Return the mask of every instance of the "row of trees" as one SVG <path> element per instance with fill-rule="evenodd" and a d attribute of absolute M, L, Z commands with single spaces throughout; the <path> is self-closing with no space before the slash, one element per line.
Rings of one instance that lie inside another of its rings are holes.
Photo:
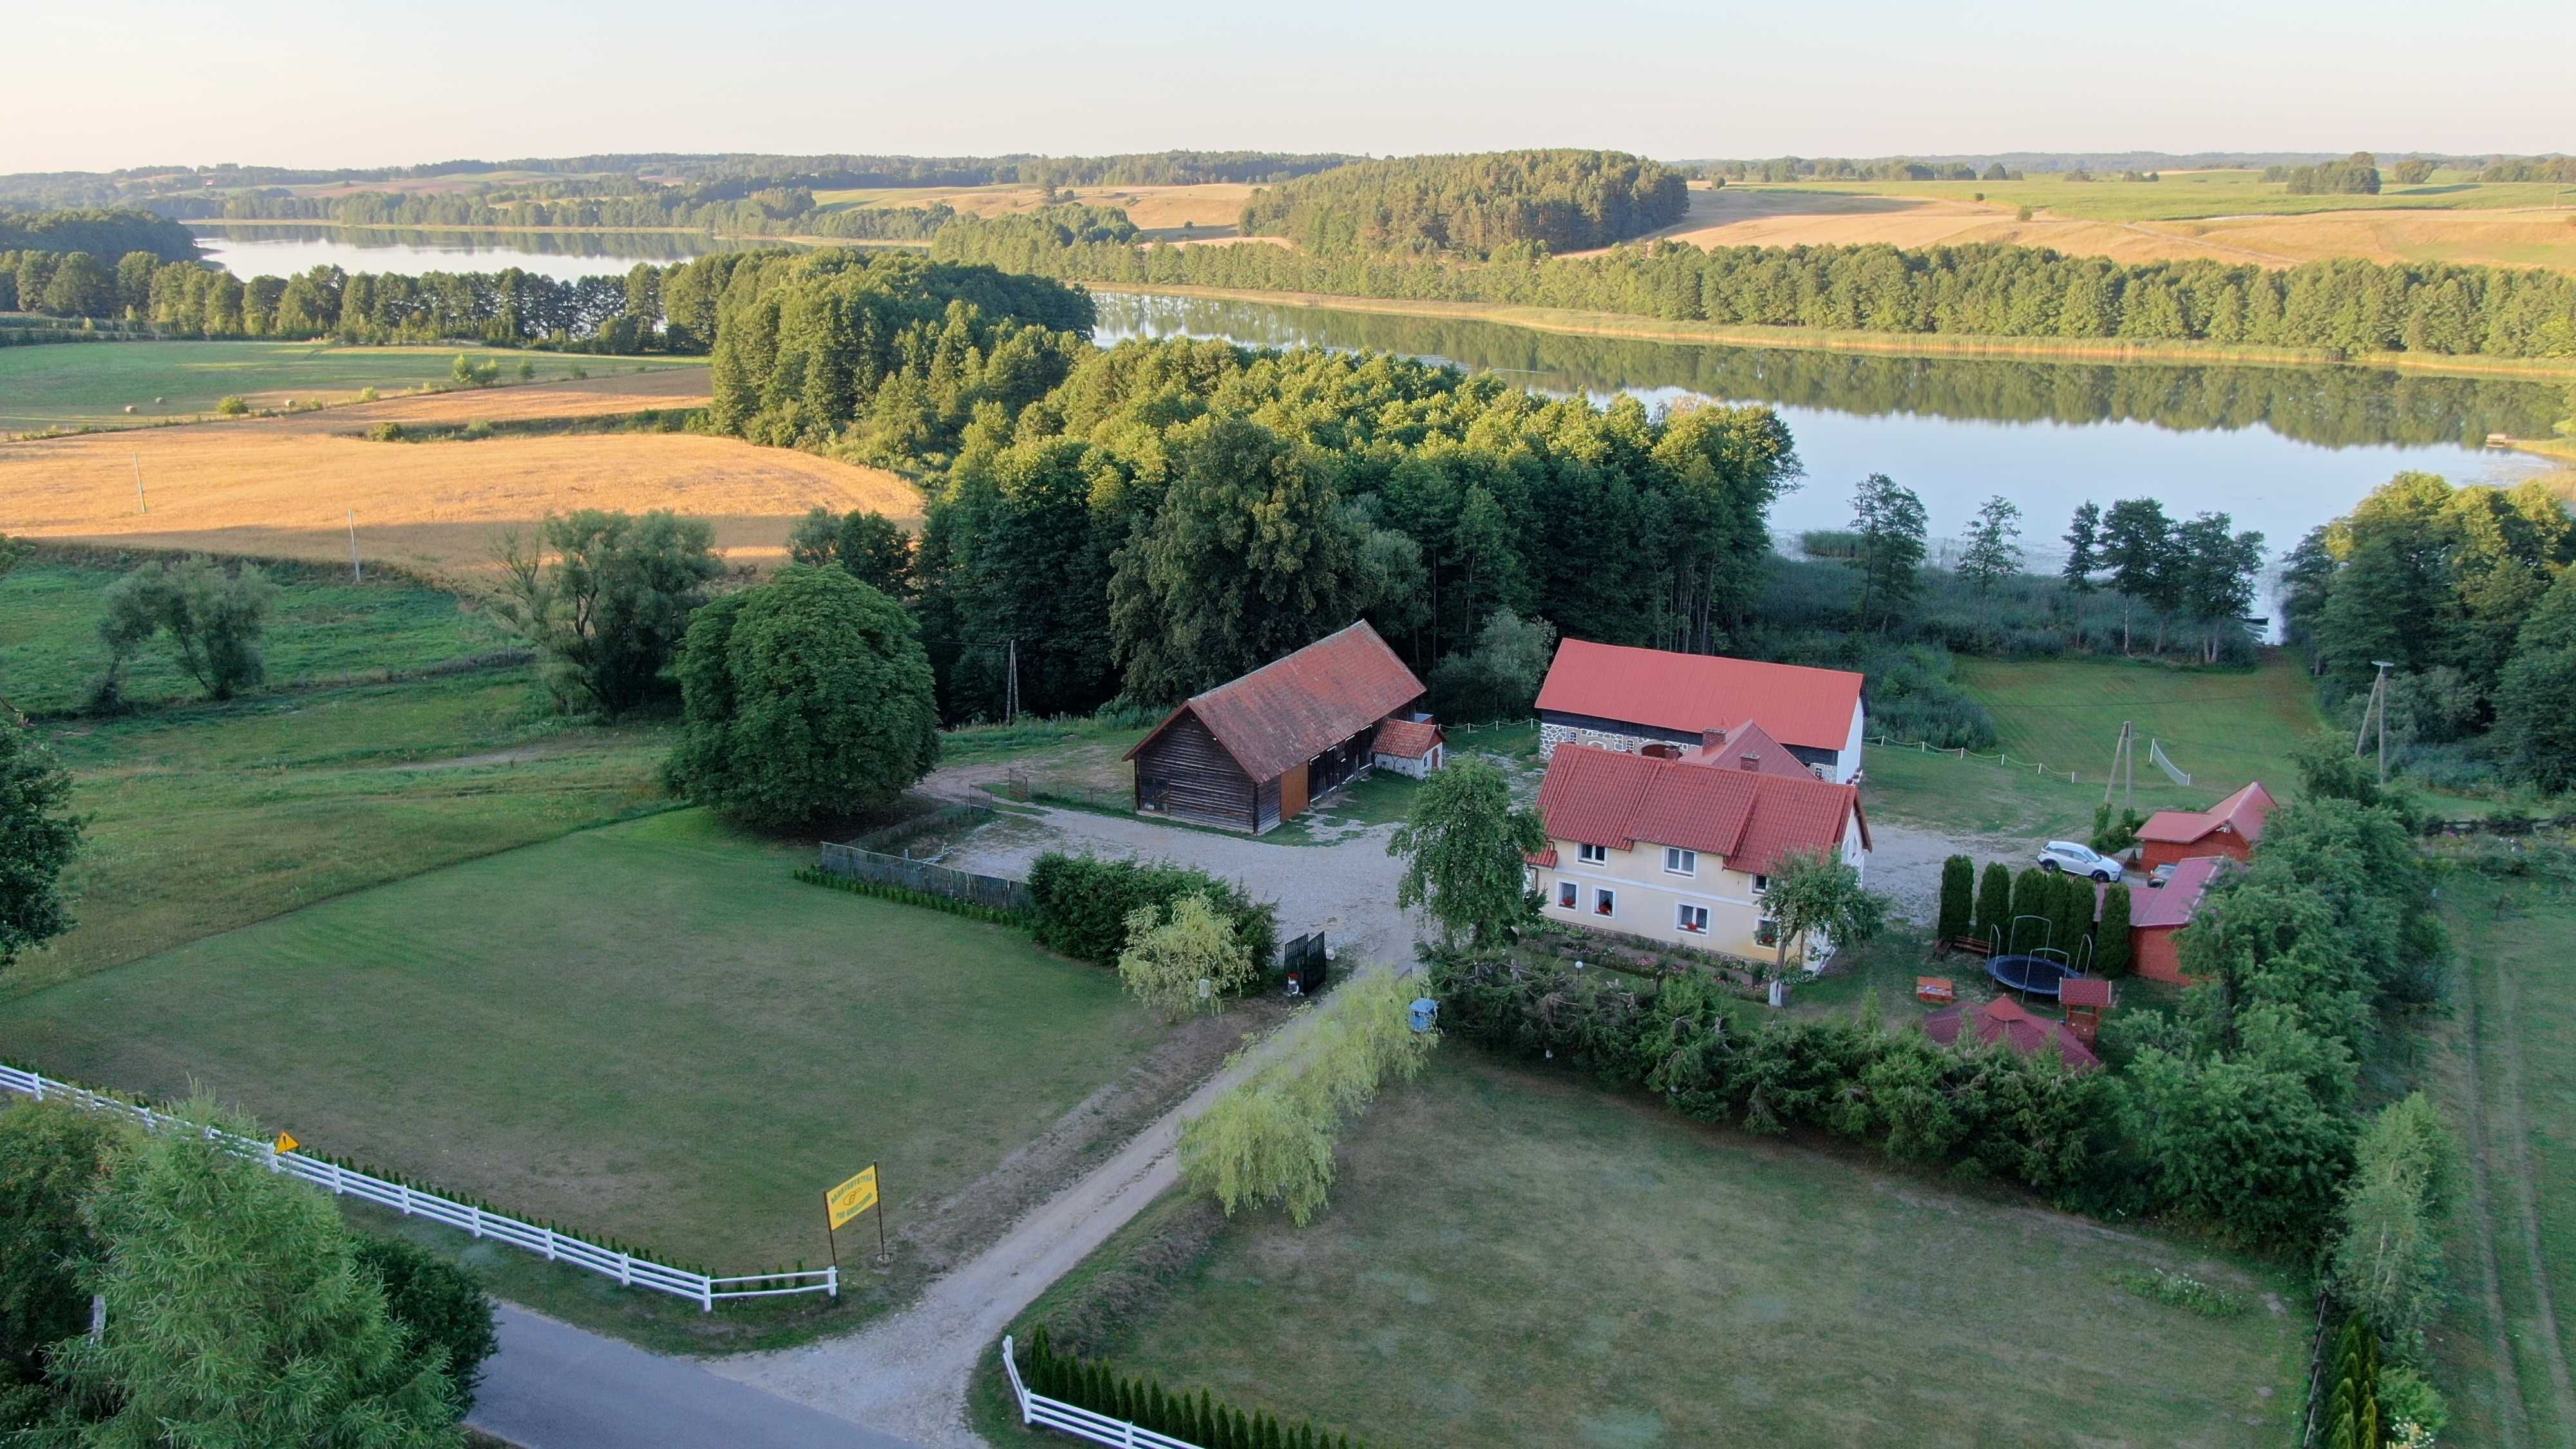
<path fill-rule="evenodd" d="M 2265 169 L 2263 181 L 2286 183 L 2286 194 L 2379 194 L 2382 182 L 2375 155 L 2368 152 L 2354 152 L 2347 159 L 2307 165 L 2275 166 Z M 2424 175 L 2429 175 L 2429 165 L 2424 168 Z"/>
<path fill-rule="evenodd" d="M 358 1237 L 325 1194 L 192 1130 L 144 1134 L 123 1119 L 57 1102 L 0 1111 L 0 1362 L 0 1430 L 19 1442 L 71 1445 L 364 1443 L 389 1449 L 457 1445 L 483 1361 L 497 1346 L 490 1299 L 472 1277 L 411 1243 Z M 185 1115 L 218 1126 L 200 1103 Z"/>
<path fill-rule="evenodd" d="M 2558 498 L 2537 481 L 2504 488 L 2453 485 L 2434 474 L 2403 473 L 2369 495 L 2348 514 L 2311 532 L 2288 557 L 2282 586 L 2287 640 L 2308 655 L 2332 710 L 2354 720 L 2382 660 L 2393 665 L 2388 718 L 2391 742 L 2427 768 L 2459 770 L 2464 760 L 2555 791 L 2576 786 L 2576 569 L 2576 527 Z"/>
<path fill-rule="evenodd" d="M 1584 257 L 1501 256 L 1480 265 L 1367 251 L 1049 243 L 1022 230 L 964 217 L 938 232 L 932 252 L 945 260 L 989 262 L 1014 271 L 1092 280 L 1578 308 L 1668 319 L 1893 333 L 2030 337 L 2312 348 L 2348 354 L 2391 351 L 2543 357 L 2576 355 L 2576 278 L 2542 270 L 2335 259 L 2275 271 L 2199 260 L 2128 264 L 2000 243 L 1908 250 L 1885 246 L 1702 249 L 1669 241 Z"/>
<path fill-rule="evenodd" d="M 2265 556 L 2263 533 L 2236 530 L 2226 512 L 2204 512 L 2185 522 L 2169 518 L 2158 499 L 2116 500 L 2107 512 L 2089 501 L 2077 507 L 2064 538 L 2068 552 L 2059 577 L 2078 594 L 2105 587 L 2123 599 L 2123 651 L 2132 651 L 2131 610 L 2145 604 L 2155 624 L 2154 650 L 2163 651 L 2167 622 L 2183 621 L 2199 633 L 2202 663 L 2217 663 L 2230 642 L 2243 643 Z"/>
<path fill-rule="evenodd" d="M 172 221 L 137 209 L 102 208 L 37 211 L 0 210 L 0 251 L 88 252 L 96 256 L 121 256 L 130 251 L 144 251 L 158 260 L 178 261 L 196 258 L 197 250 L 192 234 Z"/>
<path fill-rule="evenodd" d="M 2130 888 L 2115 881 L 2104 892 L 2097 907 L 2093 882 L 2071 875 L 2028 866 L 2018 877 L 2002 862 L 1989 862 L 1980 876 L 1970 856 L 1956 854 L 1945 859 L 1937 907 L 1936 940 L 1943 945 L 1973 937 L 1995 952 L 2026 952 L 2043 947 L 2066 952 L 2075 968 L 2110 979 L 2126 975 L 2132 959 Z"/>
<path fill-rule="evenodd" d="M 1688 207 L 1684 173 L 1625 153 L 1578 150 L 1527 150 L 1470 155 L 1399 158 L 1357 163 L 1254 193 L 1241 214 L 1243 234 L 1286 237 L 1318 253 L 1391 250 L 1485 256 L 1508 249 L 1562 252 L 1610 245 L 1678 221 Z"/>
<path fill-rule="evenodd" d="M 339 225 L 516 228 L 540 227 L 627 230 L 690 229 L 725 235 L 803 235 L 872 240 L 926 240 L 957 213 L 940 202 L 920 207 L 823 207 L 807 185 L 780 185 L 755 188 L 635 187 L 615 195 L 580 194 L 585 188 L 557 183 L 546 189 L 572 195 L 528 196 L 443 192 L 359 192 L 313 197 L 259 192 L 173 198 L 153 202 L 155 210 L 175 218 L 307 222 Z M 733 190 L 729 196 L 704 194 L 717 189 Z"/>

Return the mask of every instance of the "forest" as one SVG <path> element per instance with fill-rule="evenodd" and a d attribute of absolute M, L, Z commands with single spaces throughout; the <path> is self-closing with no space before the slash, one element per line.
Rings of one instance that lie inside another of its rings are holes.
<path fill-rule="evenodd" d="M 345 225 L 447 226 L 492 228 L 693 229 L 739 235 L 809 235 L 855 240 L 925 241 L 957 214 L 943 203 L 920 207 L 819 209 L 810 186 L 774 185 L 747 190 L 718 183 L 690 187 L 588 186 L 561 182 L 479 194 L 358 192 L 329 197 L 253 194 L 174 197 L 150 202 L 155 211 L 179 219 L 275 220 Z"/>
<path fill-rule="evenodd" d="M 1261 190 L 1245 205 L 1241 223 L 1243 234 L 1285 237 L 1314 253 L 1376 252 L 1455 253 L 1482 258 L 1512 248 L 1565 252 L 1606 246 L 1679 221 L 1688 206 L 1684 173 L 1625 153 L 1573 150 L 1544 150 L 1367 161 Z"/>
<path fill-rule="evenodd" d="M 2392 760 L 2429 784 L 2456 789 L 2507 780 L 2557 792 L 2576 787 L 2576 567 L 2576 525 L 2554 495 L 2537 482 L 2509 489 L 2454 485 L 2435 475 L 2406 472 L 2368 496 L 2348 514 L 2311 532 L 2285 559 L 2283 598 L 2287 640 L 2310 660 L 2332 713 L 2357 730 L 2380 660 L 2393 666 L 2385 713 Z"/>
<path fill-rule="evenodd" d="M 1593 310 L 1668 320 L 1910 334 L 2208 343 L 2314 349 L 2344 356 L 2392 351 L 2524 357 L 2576 356 L 2576 276 L 2493 267 L 2329 259 L 2276 271 L 2204 261 L 2127 264 L 1999 243 L 1909 250 L 1884 245 L 1700 248 L 1668 242 L 1582 257 L 1504 256 L 1477 265 L 1380 253 L 1324 253 L 1276 247 L 1185 247 L 1057 242 L 1042 213 L 992 219 L 960 218 L 933 239 L 934 256 L 1044 275 L 1140 285 L 1183 285 Z"/>
<path fill-rule="evenodd" d="M 163 261 L 189 260 L 198 255 L 193 236 L 173 221 L 146 212 L 124 209 L 75 209 L 50 211 L 0 211 L 0 252 L 36 250 L 61 253 L 86 252 L 95 256 L 120 257 L 139 250 Z"/>

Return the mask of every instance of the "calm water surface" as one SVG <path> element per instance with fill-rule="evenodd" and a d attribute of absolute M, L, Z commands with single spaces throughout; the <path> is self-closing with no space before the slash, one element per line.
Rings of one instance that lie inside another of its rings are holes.
<path fill-rule="evenodd" d="M 399 230 L 265 224 L 195 228 L 197 241 L 206 258 L 245 278 L 259 275 L 288 276 L 327 264 L 344 270 L 415 275 L 428 272 L 491 271 L 511 266 L 559 280 L 627 272 L 638 260 L 667 265 L 735 245 L 694 234 L 635 232 L 554 233 Z"/>
<path fill-rule="evenodd" d="M 1935 536 L 1955 536 L 1989 495 L 2018 503 L 2033 554 L 2053 543 L 2080 501 L 2155 496 L 2177 515 L 2224 510 L 2242 527 L 2263 530 L 2276 555 L 2400 470 L 2429 470 L 2462 482 L 2508 482 L 2549 470 L 2544 459 L 2478 445 L 2490 432 L 2545 436 L 2566 407 L 2561 389 L 2536 383 L 2424 377 L 2368 368 L 2059 363 L 1993 359 L 1897 357 L 1563 336 L 1490 323 L 1157 295 L 1099 293 L 1099 341 L 1190 335 L 1249 344 L 1383 350 L 1495 373 L 1541 390 L 1604 401 L 1624 393 L 1653 405 L 1698 398 L 1773 404 L 1792 428 L 1806 481 L 1774 508 L 1774 526 L 1791 531 L 1847 524 L 1852 486 L 1869 472 L 1885 472 L 1923 497 Z"/>

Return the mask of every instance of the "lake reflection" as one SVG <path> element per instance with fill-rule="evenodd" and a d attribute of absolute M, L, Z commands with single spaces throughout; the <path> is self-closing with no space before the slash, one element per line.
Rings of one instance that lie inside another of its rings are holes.
<path fill-rule="evenodd" d="M 1493 323 L 1158 295 L 1100 292 L 1098 340 L 1185 335 L 1264 346 L 1311 345 L 1396 352 L 1501 374 L 1532 388 L 1605 400 L 1624 393 L 1657 404 L 1693 397 L 1774 404 L 1791 427 L 1808 477 L 1774 509 L 1774 525 L 1791 531 L 1845 524 L 1851 486 L 1869 472 L 1886 472 L 1924 498 L 1935 536 L 1956 535 L 1987 496 L 2000 495 L 2022 507 L 2028 545 L 2051 545 L 2080 501 L 2153 496 L 2178 515 L 2228 511 L 2239 527 L 2263 530 L 2275 555 L 2400 470 L 2437 471 L 2459 482 L 2515 482 L 2552 466 L 2529 455 L 2473 445 L 2491 433 L 2545 436 L 2567 406 L 2560 388 L 2521 381 L 2435 377 L 2358 367 L 2054 362 L 1983 358 L 1935 358 L 1686 344 L 1554 334 Z"/>
<path fill-rule="evenodd" d="M 620 232 L 552 233 L 353 228 L 264 224 L 196 228 L 196 238 L 205 258 L 244 278 L 260 275 L 287 276 L 326 264 L 349 271 L 416 275 L 428 272 L 490 271 L 513 267 L 559 280 L 625 272 L 640 260 L 665 265 L 744 245 L 686 233 Z"/>

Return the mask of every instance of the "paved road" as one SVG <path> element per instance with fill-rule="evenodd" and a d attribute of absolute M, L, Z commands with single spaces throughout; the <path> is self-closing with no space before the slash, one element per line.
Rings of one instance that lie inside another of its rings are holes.
<path fill-rule="evenodd" d="M 469 1424 L 529 1449 L 725 1449 L 726 1445 L 762 1449 L 915 1449 L 911 1444 L 716 1374 L 688 1361 L 656 1355 L 504 1303 L 498 1309 L 500 1351 L 488 1362 Z"/>

